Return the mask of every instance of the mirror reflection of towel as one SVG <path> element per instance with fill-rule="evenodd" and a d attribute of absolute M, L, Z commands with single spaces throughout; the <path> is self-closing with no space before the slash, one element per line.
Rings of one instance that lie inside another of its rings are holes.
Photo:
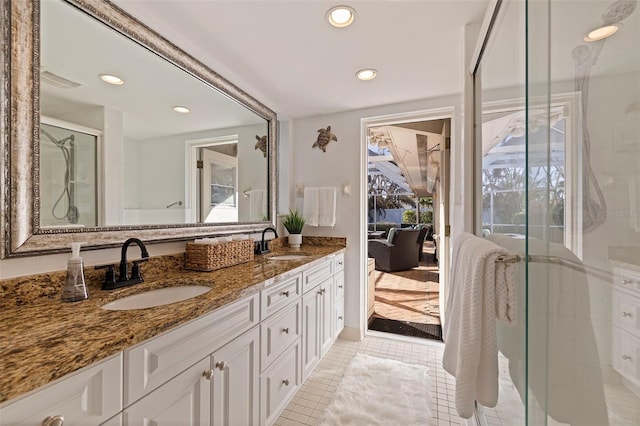
<path fill-rule="evenodd" d="M 263 189 L 257 189 L 248 191 L 249 200 L 250 208 L 250 221 L 262 221 L 266 214 L 266 191 Z"/>

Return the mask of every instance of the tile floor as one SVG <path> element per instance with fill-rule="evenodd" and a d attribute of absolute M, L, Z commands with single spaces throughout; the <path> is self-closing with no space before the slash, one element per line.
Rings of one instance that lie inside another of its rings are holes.
<path fill-rule="evenodd" d="M 389 272 L 375 271 L 374 275 L 375 283 L 375 316 L 383 318 L 426 324 L 440 324 L 439 315 L 439 273 L 438 264 L 434 262 L 433 257 L 435 247 L 433 241 L 425 241 L 423 248 L 423 260 L 418 267 L 403 271 Z"/>
<path fill-rule="evenodd" d="M 465 425 L 465 420 L 456 415 L 454 399 L 454 378 L 444 371 L 441 365 L 441 361 L 444 344 L 440 342 L 406 338 L 402 340 L 385 336 L 381 333 L 372 333 L 359 342 L 338 339 L 324 358 L 323 358 L 275 423 L 276 426 L 317 425 L 326 407 L 331 401 L 346 367 L 357 352 L 382 358 L 392 359 L 412 364 L 427 365 L 431 380 L 431 387 L 433 420 L 429 426 Z"/>

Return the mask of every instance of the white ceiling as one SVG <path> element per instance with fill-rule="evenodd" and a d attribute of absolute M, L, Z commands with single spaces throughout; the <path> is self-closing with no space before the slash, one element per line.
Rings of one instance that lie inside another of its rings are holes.
<path fill-rule="evenodd" d="M 340 1 L 312 0 L 115 0 L 116 4 L 254 96 L 281 115 L 292 118 L 298 118 L 387 104 L 461 93 L 463 86 L 463 40 L 465 24 L 482 20 L 488 0 L 389 0 L 385 1 L 363 0 Z M 346 3 L 356 9 L 357 19 L 351 27 L 340 29 L 331 27 L 325 20 L 325 14 L 333 5 Z M 375 80 L 366 82 L 358 81 L 354 75 L 360 68 L 376 68 L 379 73 Z"/>

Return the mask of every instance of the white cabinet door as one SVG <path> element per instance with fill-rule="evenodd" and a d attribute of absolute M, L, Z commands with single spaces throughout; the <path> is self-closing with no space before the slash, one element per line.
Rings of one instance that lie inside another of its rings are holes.
<path fill-rule="evenodd" d="M 126 409 L 123 414 L 124 426 L 138 426 L 142 425 L 157 426 L 210 426 L 210 403 L 211 385 L 204 375 L 210 368 L 210 360 L 208 356 Z"/>
<path fill-rule="evenodd" d="M 259 328 L 255 327 L 214 353 L 211 358 L 212 376 L 212 426 L 259 425 L 259 345 L 260 333 Z"/>
<path fill-rule="evenodd" d="M 320 291 L 320 285 L 303 295 L 302 302 L 302 325 L 303 329 L 302 336 L 302 362 L 303 378 L 306 379 L 320 359 L 320 339 L 318 325 L 318 317 L 321 310 L 321 305 L 322 295 Z"/>
<path fill-rule="evenodd" d="M 178 374 L 187 367 L 207 356 L 247 330 L 259 323 L 259 295 L 257 294 L 223 307 L 173 330 L 146 341 L 124 352 L 124 375 L 125 379 L 124 398 L 125 406 L 129 405 Z"/>
<path fill-rule="evenodd" d="M 302 382 L 300 375 L 300 342 L 299 340 L 291 346 L 261 375 L 261 425 L 265 426 L 272 425 L 297 391 Z"/>
<path fill-rule="evenodd" d="M 334 310 L 332 294 L 333 294 L 333 278 L 329 278 L 320 285 L 321 298 L 320 303 L 321 307 L 318 322 L 320 340 L 321 356 L 322 357 L 326 354 L 332 345 L 333 342 L 334 330 L 333 320 L 334 316 Z"/>
<path fill-rule="evenodd" d="M 8 405 L 0 410 L 0 422 L 1 426 L 24 425 L 41 425 L 46 418 L 58 416 L 64 418 L 64 426 L 75 425 L 81 426 L 90 425 L 97 425 L 116 415 L 122 409 L 122 355 L 119 354 L 46 387 L 39 391 Z"/>

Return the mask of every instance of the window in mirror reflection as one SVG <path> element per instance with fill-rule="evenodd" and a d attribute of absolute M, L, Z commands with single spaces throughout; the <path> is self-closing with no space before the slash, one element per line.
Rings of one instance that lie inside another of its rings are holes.
<path fill-rule="evenodd" d="M 237 191 L 237 142 L 208 146 L 198 148 L 200 160 L 198 164 L 203 166 L 199 169 L 202 194 L 199 200 L 202 222 L 207 223 L 216 223 L 237 222 L 238 218 Z"/>
<path fill-rule="evenodd" d="M 40 128 L 40 222 L 42 227 L 53 227 L 96 226 L 98 222 L 98 202 L 97 191 L 98 183 L 97 162 L 98 144 L 100 132 L 92 129 L 75 127 L 71 124 L 49 119 L 50 123 L 54 122 L 59 125 L 48 124 L 43 121 Z"/>

